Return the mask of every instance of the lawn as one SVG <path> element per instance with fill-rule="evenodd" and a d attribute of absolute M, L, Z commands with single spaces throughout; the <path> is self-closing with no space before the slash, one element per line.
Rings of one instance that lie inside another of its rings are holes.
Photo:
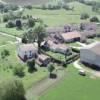
<path fill-rule="evenodd" d="M 10 54 L 11 55 L 5 58 L 6 59 L 1 59 L 1 54 L 0 57 L 0 83 L 2 80 L 6 80 L 15 77 L 13 78 L 17 78 L 21 80 L 22 80 L 22 81 L 24 85 L 26 90 L 29 88 L 30 88 L 39 81 L 41 80 L 48 75 L 48 72 L 46 68 L 39 68 L 41 67 L 37 66 L 38 71 L 31 73 L 28 72 L 28 68 L 26 64 L 21 61 L 17 56 L 16 50 L 16 46 L 12 44 L 13 45 L 9 44 L 7 46 L 0 48 L 0 55 L 2 50 L 3 51 L 4 49 L 9 50 Z M 24 66 L 25 70 L 24 69 L 25 75 L 25 76 L 21 78 L 13 75 L 13 70 L 15 66 Z"/>
<path fill-rule="evenodd" d="M 0 35 L 0 45 L 4 45 L 8 43 L 8 41 L 10 41 L 14 42 L 15 40 L 15 38 L 9 37 L 4 35 Z"/>
<path fill-rule="evenodd" d="M 25 31 L 26 30 L 18 30 L 15 28 L 7 28 L 5 27 L 5 23 L 0 23 L 0 32 L 2 32 L 10 34 L 16 36 L 21 37 L 22 35 Z"/>
<path fill-rule="evenodd" d="M 73 42 L 71 43 L 66 43 L 66 45 L 71 46 L 81 47 L 80 46 L 77 42 Z"/>
<path fill-rule="evenodd" d="M 45 52 L 54 58 L 57 59 L 61 61 L 65 61 L 65 56 L 63 54 L 57 53 L 50 51 Z"/>
<path fill-rule="evenodd" d="M 71 6 L 74 6 L 74 10 L 66 10 L 62 9 L 58 10 L 49 10 L 35 9 L 35 8 L 31 10 L 25 9 L 23 15 L 27 15 L 27 14 L 31 15 L 30 14 L 34 16 L 39 17 L 42 19 L 43 19 L 44 23 L 50 26 L 65 25 L 63 24 L 72 23 L 77 23 L 89 21 L 90 20 L 82 20 L 80 19 L 80 15 L 83 13 L 87 13 L 91 16 L 90 17 L 98 15 L 96 16 L 99 16 L 98 13 L 92 12 L 92 10 L 91 6 L 89 6 L 82 4 L 78 2 L 73 2 L 68 4 Z"/>
<path fill-rule="evenodd" d="M 93 79 L 88 77 L 88 75 L 85 77 L 78 75 L 78 71 L 71 66 L 73 65 L 69 65 L 66 72 L 66 75 L 62 81 L 60 82 L 54 87 L 46 91 L 45 92 L 42 96 L 41 95 L 39 100 L 68 100 L 66 99 L 71 100 L 99 100 L 100 90 L 99 86 L 100 84 L 100 79 L 96 78 L 98 79 Z"/>

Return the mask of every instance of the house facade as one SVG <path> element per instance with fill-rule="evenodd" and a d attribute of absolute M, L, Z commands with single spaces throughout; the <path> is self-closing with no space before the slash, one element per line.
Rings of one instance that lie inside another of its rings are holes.
<path fill-rule="evenodd" d="M 27 61 L 28 59 L 37 58 L 38 49 L 32 44 L 21 44 L 23 45 L 19 45 L 17 52 L 18 52 L 18 55 L 20 58 L 21 59 L 24 61 Z"/>
<path fill-rule="evenodd" d="M 95 42 L 97 43 L 90 44 L 90 45 L 85 47 L 80 50 L 80 58 L 81 62 L 86 63 L 93 66 L 97 66 L 100 67 L 100 42 Z"/>

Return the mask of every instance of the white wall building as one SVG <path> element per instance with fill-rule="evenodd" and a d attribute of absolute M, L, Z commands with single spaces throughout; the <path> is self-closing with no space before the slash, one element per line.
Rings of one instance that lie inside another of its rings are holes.
<path fill-rule="evenodd" d="M 96 42 L 96 43 L 91 44 L 85 47 L 80 50 L 80 58 L 81 62 L 87 63 L 91 65 L 95 65 L 99 67 L 100 67 L 100 42 Z"/>
<path fill-rule="evenodd" d="M 21 44 L 23 45 L 19 45 L 17 52 L 18 52 L 18 56 L 24 61 L 25 61 L 32 58 L 36 58 L 38 50 L 33 44 Z"/>

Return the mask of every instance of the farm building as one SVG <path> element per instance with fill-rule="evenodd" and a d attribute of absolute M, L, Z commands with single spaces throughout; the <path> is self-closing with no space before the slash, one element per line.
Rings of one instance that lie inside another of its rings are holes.
<path fill-rule="evenodd" d="M 51 60 L 49 56 L 48 58 L 48 56 L 43 54 L 39 54 L 37 59 L 36 62 L 41 66 L 47 66 L 50 62 Z"/>
<path fill-rule="evenodd" d="M 97 24 L 93 22 L 88 22 L 90 23 L 81 23 L 80 25 L 80 29 L 83 30 L 96 30 L 97 26 Z"/>
<path fill-rule="evenodd" d="M 37 56 L 38 49 L 32 44 L 21 44 L 23 45 L 19 45 L 17 52 L 18 52 L 18 56 L 24 61 L 27 61 L 29 59 L 36 58 Z"/>
<path fill-rule="evenodd" d="M 65 33 L 60 34 L 60 39 L 61 37 L 64 42 L 69 42 L 80 41 L 81 37 L 80 33 L 76 31 L 71 32 Z M 58 36 L 58 38 L 59 38 L 59 37 Z"/>
<path fill-rule="evenodd" d="M 85 47 L 80 50 L 80 58 L 81 62 L 86 63 L 90 65 L 96 66 L 100 67 L 100 42 L 96 42 L 96 43 L 91 44 Z"/>
<path fill-rule="evenodd" d="M 45 41 L 44 46 L 46 48 L 54 52 L 56 52 L 64 54 L 69 53 L 70 49 L 71 48 L 65 45 L 66 44 L 56 43 L 51 40 L 47 40 L 49 41 Z"/>

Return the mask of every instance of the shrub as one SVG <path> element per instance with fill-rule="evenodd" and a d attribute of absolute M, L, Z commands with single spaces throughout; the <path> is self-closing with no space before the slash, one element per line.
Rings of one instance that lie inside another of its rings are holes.
<path fill-rule="evenodd" d="M 26 100 L 24 94 L 25 96 L 25 90 L 23 85 L 22 82 L 16 79 L 9 79 L 11 80 L 4 81 L 0 83 L 0 100 Z"/>
<path fill-rule="evenodd" d="M 15 67 L 13 71 L 14 75 L 16 75 L 20 77 L 23 77 L 25 75 L 24 71 L 24 67 L 19 64 L 16 66 Z"/>
<path fill-rule="evenodd" d="M 10 55 L 10 52 L 8 50 L 4 49 L 1 53 L 1 58 L 3 59 Z"/>
<path fill-rule="evenodd" d="M 89 15 L 87 13 L 83 13 L 82 15 L 81 13 L 81 18 L 79 19 L 85 19 L 89 18 Z"/>
<path fill-rule="evenodd" d="M 90 21 L 91 22 L 99 22 L 99 19 L 95 16 L 91 18 Z"/>
<path fill-rule="evenodd" d="M 3 17 L 3 22 L 7 22 L 9 19 L 9 18 L 8 14 L 4 14 Z"/>
<path fill-rule="evenodd" d="M 26 44 L 28 41 L 26 37 L 23 37 L 22 39 L 22 43 Z"/>
<path fill-rule="evenodd" d="M 33 5 L 28 5 L 26 6 L 25 7 L 25 8 L 30 9 L 34 8 L 31 6 Z"/>
<path fill-rule="evenodd" d="M 8 23 L 6 25 L 7 28 L 11 28 L 15 27 L 15 23 L 12 21 L 8 21 Z"/>

